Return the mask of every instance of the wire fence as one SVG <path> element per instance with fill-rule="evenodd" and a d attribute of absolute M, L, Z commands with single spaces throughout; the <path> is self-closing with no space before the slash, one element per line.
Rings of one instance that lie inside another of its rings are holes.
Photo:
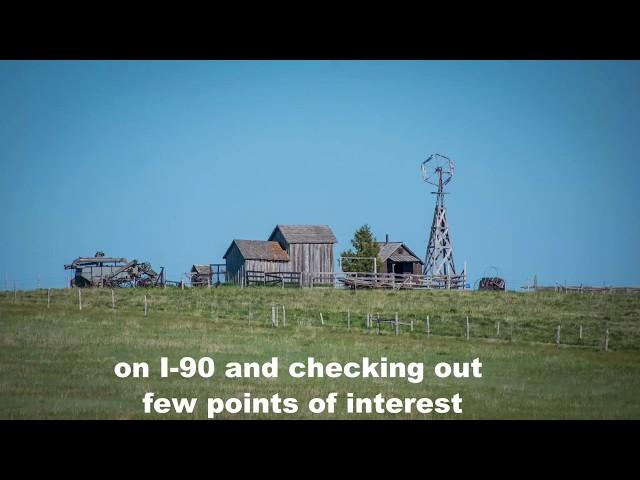
<path fill-rule="evenodd" d="M 257 295 L 249 300 L 228 298 L 220 295 L 204 295 L 192 289 L 169 289 L 163 290 L 139 288 L 134 289 L 61 289 L 17 290 L 0 292 L 0 305 L 7 307 L 25 305 L 57 310 L 76 310 L 85 312 L 114 313 L 149 316 L 169 314 L 179 316 L 193 316 L 215 321 L 234 322 L 274 328 L 318 327 L 340 332 L 356 332 L 380 335 L 411 335 L 415 337 L 450 337 L 468 340 L 475 339 L 507 343 L 520 342 L 531 342 L 607 350 L 640 350 L 640 337 L 636 321 L 629 327 L 622 327 L 601 322 L 564 319 L 560 322 L 527 320 L 501 315 L 448 314 L 425 311 L 396 311 L 383 305 L 361 306 L 342 305 L 335 302 L 310 306 L 300 301 L 277 301 Z"/>

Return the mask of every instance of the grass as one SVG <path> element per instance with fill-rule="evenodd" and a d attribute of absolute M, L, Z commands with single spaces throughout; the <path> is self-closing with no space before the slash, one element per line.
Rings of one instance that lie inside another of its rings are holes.
<path fill-rule="evenodd" d="M 297 398 L 301 407 L 295 415 L 220 414 L 217 418 L 408 418 L 563 419 L 640 418 L 640 296 L 600 294 L 375 291 L 341 291 L 328 288 L 302 289 L 259 288 L 241 289 L 226 286 L 215 289 L 116 290 L 116 311 L 112 311 L 110 290 L 83 290 L 83 310 L 79 311 L 77 290 L 51 290 L 51 307 L 47 309 L 47 290 L 17 292 L 15 304 L 12 291 L 0 294 L 0 418 L 182 418 L 177 414 L 144 414 L 141 399 L 148 390 L 160 397 L 199 397 L 195 413 L 186 418 L 206 418 L 206 397 L 270 396 L 276 393 Z M 425 362 L 426 381 L 416 385 L 404 379 L 291 379 L 286 372 L 287 364 L 312 356 L 323 362 L 387 358 L 391 361 Z M 449 397 L 458 392 L 463 399 L 463 414 L 426 414 L 346 415 L 344 397 L 347 392 L 363 397 Z M 174 364 L 181 357 L 211 356 L 216 360 L 217 374 L 211 379 L 172 377 L 162 380 L 158 374 L 159 357 L 168 356 Z M 227 379 L 222 375 L 224 364 L 231 361 L 269 361 L 273 355 L 280 358 L 280 376 L 276 379 Z M 438 379 L 431 370 L 437 362 L 471 361 L 478 356 L 483 363 L 482 379 Z M 388 324 L 380 334 L 364 325 L 367 311 L 391 319 L 397 312 L 402 322 L 414 321 L 414 332 L 404 325 L 398 337 Z M 117 379 L 113 373 L 115 363 L 148 361 L 152 375 L 146 379 Z M 305 402 L 335 391 L 341 395 L 336 415 L 308 413 Z M 271 304 L 285 305 L 287 326 L 283 327 L 280 309 L 280 328 L 271 328 Z M 608 353 L 601 350 L 606 329 L 610 332 Z M 561 325 L 561 346 L 555 346 L 555 329 Z M 430 318 L 431 337 L 424 335 L 426 315 Z M 465 339 L 466 316 L 471 323 L 470 340 Z M 144 294 L 148 297 L 149 315 L 144 317 Z M 352 328 L 347 330 L 347 311 L 351 312 Z M 583 326 L 583 341 L 578 340 L 579 326 Z M 501 322 L 500 336 L 496 334 L 496 322 Z M 511 325 L 514 339 L 508 341 Z"/>

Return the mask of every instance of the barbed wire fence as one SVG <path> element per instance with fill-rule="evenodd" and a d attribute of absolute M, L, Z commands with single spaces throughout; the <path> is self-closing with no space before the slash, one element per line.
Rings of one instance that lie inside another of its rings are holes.
<path fill-rule="evenodd" d="M 409 335 L 416 338 L 444 337 L 504 343 L 525 342 L 589 348 L 603 350 L 640 350 L 638 325 L 630 330 L 618 328 L 606 322 L 583 321 L 579 319 L 563 320 L 558 323 L 513 318 L 509 315 L 464 314 L 453 314 L 411 311 L 405 306 L 389 308 L 378 300 L 368 299 L 365 306 L 347 303 L 339 307 L 322 301 L 311 309 L 301 302 L 292 301 L 287 304 L 281 300 L 268 299 L 258 295 L 249 299 L 220 298 L 211 288 L 211 295 L 201 294 L 202 289 L 170 289 L 171 295 L 160 294 L 154 289 L 61 289 L 43 288 L 32 290 L 20 290 L 17 281 L 14 289 L 0 292 L 0 306 L 36 305 L 50 311 L 70 311 L 139 315 L 149 317 L 162 315 L 193 316 L 216 322 L 240 322 L 258 327 L 288 329 L 306 327 L 330 329 L 336 332 L 355 332 L 378 335 Z"/>

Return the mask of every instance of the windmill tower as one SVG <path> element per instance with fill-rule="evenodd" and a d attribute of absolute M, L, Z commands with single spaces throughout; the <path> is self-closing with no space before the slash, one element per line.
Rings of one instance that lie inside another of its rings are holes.
<path fill-rule="evenodd" d="M 436 195 L 436 204 L 427 249 L 423 273 L 431 286 L 442 288 L 464 288 L 466 279 L 466 272 L 456 274 L 453 252 L 444 199 L 446 192 L 442 189 L 451 181 L 454 171 L 454 164 L 452 160 L 442 155 L 436 153 L 430 155 L 421 165 L 422 178 L 426 182 L 437 187 L 437 191 L 431 193 Z"/>

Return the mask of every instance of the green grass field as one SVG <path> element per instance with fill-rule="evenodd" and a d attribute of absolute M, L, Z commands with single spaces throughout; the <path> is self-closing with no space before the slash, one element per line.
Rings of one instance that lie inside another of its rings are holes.
<path fill-rule="evenodd" d="M 116 310 L 112 310 L 111 290 L 83 290 L 83 310 L 79 310 L 77 290 L 51 290 L 51 304 L 47 308 L 47 290 L 17 292 L 0 293 L 0 418 L 81 418 L 118 419 L 141 418 L 206 418 L 207 397 L 271 396 L 275 393 L 299 399 L 300 412 L 290 415 L 221 414 L 216 418 L 329 418 L 640 419 L 640 295 L 596 294 L 378 291 L 345 291 L 323 288 L 298 290 L 263 287 L 244 289 L 224 286 L 210 289 L 116 289 Z M 287 365 L 311 356 L 321 361 L 360 361 L 362 357 L 426 363 L 425 382 L 415 385 L 404 379 L 294 379 L 287 376 Z M 463 399 L 463 414 L 344 414 L 344 396 L 348 391 L 362 397 L 449 397 L 458 392 Z M 214 378 L 159 378 L 157 365 L 163 355 L 175 362 L 182 357 L 214 357 L 217 370 Z M 273 355 L 280 358 L 280 376 L 276 379 L 227 379 L 222 375 L 226 361 L 269 361 Z M 197 397 L 199 402 L 194 414 L 144 414 L 142 398 L 149 390 L 162 397 Z M 471 361 L 478 356 L 483 363 L 483 378 L 438 379 L 431 370 L 437 362 Z M 116 378 L 112 368 L 119 361 L 150 363 L 150 379 Z M 340 393 L 336 415 L 309 413 L 304 404 L 313 397 L 324 397 L 330 392 Z M 367 312 L 391 319 L 397 312 L 401 322 L 414 323 L 414 330 L 402 325 L 398 337 L 389 324 L 380 333 L 364 324 Z M 285 305 L 286 327 L 279 308 L 279 328 L 271 327 L 271 304 Z M 605 331 L 609 329 L 609 351 L 603 351 Z M 470 325 L 470 340 L 465 339 L 466 317 Z M 144 294 L 148 296 L 148 316 L 144 316 Z M 560 328 L 560 346 L 554 344 L 558 324 Z M 424 334 L 428 315 L 431 336 Z M 347 330 L 347 311 L 351 316 L 351 330 Z"/>

